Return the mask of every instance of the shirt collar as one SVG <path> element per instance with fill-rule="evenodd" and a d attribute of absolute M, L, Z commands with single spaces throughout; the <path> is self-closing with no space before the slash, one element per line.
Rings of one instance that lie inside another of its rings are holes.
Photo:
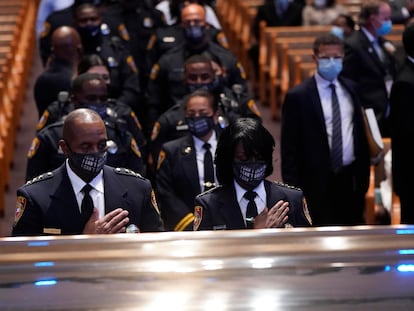
<path fill-rule="evenodd" d="M 200 152 L 199 151 L 203 150 L 203 146 L 205 142 L 197 137 L 193 135 L 194 146 L 196 150 L 196 151 Z M 216 134 L 214 130 L 213 129 L 212 134 L 207 142 L 208 143 L 211 145 L 211 150 L 215 150 L 216 149 L 217 141 Z"/>
<path fill-rule="evenodd" d="M 316 71 L 315 73 L 315 77 L 317 85 L 323 88 L 324 89 L 329 87 L 331 85 L 329 84 L 334 84 L 336 87 L 338 84 L 338 80 L 336 77 L 334 80 L 330 81 L 325 79 Z"/>
<path fill-rule="evenodd" d="M 264 181 L 263 181 L 255 188 L 251 190 L 255 192 L 256 192 L 258 196 L 262 201 L 266 202 L 266 193 L 264 185 Z M 241 200 L 244 199 L 244 195 L 247 191 L 247 190 L 243 188 L 234 180 L 234 185 L 236 193 L 237 201 L 240 205 Z"/>

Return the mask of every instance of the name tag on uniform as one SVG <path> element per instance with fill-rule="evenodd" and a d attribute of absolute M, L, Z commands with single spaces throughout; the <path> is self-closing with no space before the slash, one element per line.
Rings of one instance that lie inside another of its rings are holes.
<path fill-rule="evenodd" d="M 163 42 L 170 43 L 175 42 L 176 38 L 175 40 L 175 37 L 163 37 L 162 40 Z"/>
<path fill-rule="evenodd" d="M 43 233 L 48 234 L 61 234 L 61 229 L 57 228 L 44 228 L 43 231 Z"/>

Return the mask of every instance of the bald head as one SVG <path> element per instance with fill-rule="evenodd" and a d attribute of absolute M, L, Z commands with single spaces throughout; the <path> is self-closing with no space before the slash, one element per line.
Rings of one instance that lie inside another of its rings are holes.
<path fill-rule="evenodd" d="M 104 123 L 99 114 L 93 110 L 82 108 L 77 109 L 69 113 L 65 119 L 63 127 L 63 140 L 69 142 L 73 140 L 79 136 L 83 136 L 88 129 L 92 129 L 92 133 L 96 129 L 100 132 L 103 128 L 106 132 Z"/>
<path fill-rule="evenodd" d="M 51 40 L 52 52 L 56 59 L 61 59 L 66 60 L 71 62 L 79 60 L 81 54 L 82 48 L 81 40 L 79 35 L 77 31 L 73 28 L 68 26 L 63 26 L 58 28 L 53 32 Z"/>
<path fill-rule="evenodd" d="M 206 23 L 206 12 L 203 6 L 195 3 L 193 3 L 185 6 L 182 11 L 181 16 L 181 20 L 183 25 L 185 26 L 194 22 L 198 23 L 202 22 L 203 25 L 207 24 Z"/>

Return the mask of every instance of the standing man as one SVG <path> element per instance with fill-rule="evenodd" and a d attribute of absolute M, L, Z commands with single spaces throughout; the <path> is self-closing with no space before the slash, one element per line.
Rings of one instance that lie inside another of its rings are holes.
<path fill-rule="evenodd" d="M 345 40 L 345 54 L 342 75 L 357 82 L 359 89 L 359 95 L 363 108 L 373 108 L 378 122 L 379 128 L 383 137 L 389 137 L 390 133 L 389 124 L 389 96 L 392 84 L 396 71 L 396 61 L 394 56 L 395 48 L 392 43 L 386 40 L 383 36 L 389 33 L 392 27 L 391 16 L 391 8 L 387 1 L 383 0 L 369 0 L 362 5 L 359 19 L 360 25 L 360 29 L 354 32 L 350 37 Z"/>
<path fill-rule="evenodd" d="M 121 233 L 137 227 L 140 232 L 163 231 L 163 226 L 150 182 L 131 170 L 111 167 L 105 165 L 107 153 L 107 138 L 105 125 L 98 113 L 89 109 L 80 108 L 70 113 L 65 120 L 62 138 L 59 143 L 67 159 L 60 167 L 53 171 L 37 177 L 28 182 L 17 190 L 16 212 L 12 232 L 13 236 L 56 234 L 54 235 L 75 234 Z"/>
<path fill-rule="evenodd" d="M 316 38 L 313 45 L 314 59 L 317 65 L 317 70 L 314 75 L 288 91 L 282 110 L 281 144 L 282 176 L 284 182 L 302 189 L 305 195 L 313 221 L 313 225 L 359 225 L 364 223 L 365 195 L 369 185 L 370 159 L 360 103 L 354 82 L 339 76 L 342 68 L 343 54 L 343 47 L 341 39 L 332 34 L 325 34 Z"/>
<path fill-rule="evenodd" d="M 210 189 L 216 185 L 213 162 L 213 157 L 216 149 L 218 134 L 214 129 L 218 120 L 218 104 L 213 95 L 206 90 L 198 90 L 188 95 L 184 103 L 185 118 L 189 128 L 189 133 L 185 136 L 168 142 L 163 145 L 159 155 L 158 168 L 156 175 L 156 192 L 160 204 L 161 214 L 167 229 L 177 231 L 192 230 L 194 201 L 196 195 Z M 204 160 L 206 156 L 210 156 L 211 166 L 207 166 Z M 205 171 L 211 167 L 210 173 Z M 213 174 L 209 180 L 209 173 Z"/>
<path fill-rule="evenodd" d="M 414 224 L 414 199 L 412 195 L 414 169 L 412 163 L 411 143 L 414 132 L 414 124 L 412 119 L 414 114 L 414 107 L 412 102 L 414 86 L 414 23 L 407 26 L 403 33 L 402 38 L 405 51 L 407 55 L 405 62 L 398 74 L 392 88 L 390 101 L 391 107 L 391 133 L 392 155 L 392 177 L 394 190 L 400 199 L 401 221 L 402 224 Z"/>

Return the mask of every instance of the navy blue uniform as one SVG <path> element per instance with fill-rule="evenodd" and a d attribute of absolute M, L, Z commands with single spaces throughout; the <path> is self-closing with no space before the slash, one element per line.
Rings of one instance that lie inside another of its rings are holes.
<path fill-rule="evenodd" d="M 56 234 L 82 234 L 83 228 L 79 208 L 66 168 L 66 163 L 57 169 L 39 176 L 28 182 L 17 190 L 16 214 L 12 232 L 13 236 Z M 129 224 L 135 224 L 141 232 L 155 232 L 164 230 L 153 191 L 150 182 L 138 174 L 126 169 L 105 166 L 103 170 L 105 210 L 105 215 L 118 207 L 128 211 Z"/>

